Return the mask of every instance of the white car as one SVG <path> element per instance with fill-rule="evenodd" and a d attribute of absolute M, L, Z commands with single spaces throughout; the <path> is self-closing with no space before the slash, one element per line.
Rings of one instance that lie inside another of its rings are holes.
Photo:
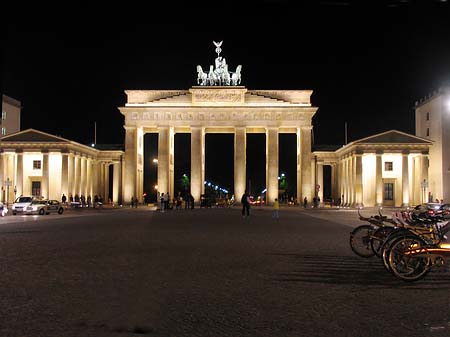
<path fill-rule="evenodd" d="M 24 214 L 37 214 L 42 215 L 46 214 L 55 213 L 61 214 L 65 211 L 62 205 L 59 201 L 55 200 L 33 200 L 30 205 L 27 206 L 23 211 Z"/>
<path fill-rule="evenodd" d="M 15 215 L 19 213 L 23 213 L 26 207 L 30 205 L 32 203 L 33 199 L 33 197 L 31 196 L 19 196 L 14 202 L 12 206 L 12 211 L 13 215 Z"/>

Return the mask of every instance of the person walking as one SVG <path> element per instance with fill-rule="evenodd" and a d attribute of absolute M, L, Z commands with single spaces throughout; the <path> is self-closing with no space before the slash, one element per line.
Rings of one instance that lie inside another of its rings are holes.
<path fill-rule="evenodd" d="M 307 208 L 307 202 L 308 204 L 307 198 L 305 195 L 303 202 L 303 207 L 306 208 Z"/>
<path fill-rule="evenodd" d="M 279 209 L 280 207 L 279 202 L 277 198 L 276 197 L 273 205 L 273 209 L 272 218 L 275 218 L 277 221 L 279 218 Z"/>
<path fill-rule="evenodd" d="M 241 198 L 242 210 L 242 217 L 249 217 L 250 213 L 250 203 L 247 190 L 245 190 L 245 191 Z"/>
<path fill-rule="evenodd" d="M 65 207 L 66 204 L 66 201 L 67 199 L 64 193 L 62 196 L 62 203 Z"/>

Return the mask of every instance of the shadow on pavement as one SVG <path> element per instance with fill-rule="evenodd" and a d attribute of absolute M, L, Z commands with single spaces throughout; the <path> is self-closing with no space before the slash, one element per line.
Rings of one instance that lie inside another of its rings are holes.
<path fill-rule="evenodd" d="M 355 285 L 379 287 L 396 287 L 416 289 L 441 289 L 450 287 L 450 269 L 448 265 L 439 268 L 435 267 L 432 271 L 421 280 L 409 283 L 397 279 L 386 270 L 382 264 L 381 260 L 375 257 L 366 259 L 357 257 L 349 256 L 313 255 L 289 254 L 270 254 L 291 260 L 288 262 L 293 266 L 292 270 L 282 272 L 272 278 L 273 280 L 283 282 L 303 282 L 333 284 L 348 285 Z"/>

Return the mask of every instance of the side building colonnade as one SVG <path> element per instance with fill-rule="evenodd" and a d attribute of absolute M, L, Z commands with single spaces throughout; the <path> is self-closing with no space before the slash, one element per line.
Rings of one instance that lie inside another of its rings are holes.
<path fill-rule="evenodd" d="M 17 196 L 24 195 L 38 196 L 50 199 L 60 200 L 63 193 L 69 200 L 69 196 L 89 196 L 93 199 L 95 195 L 102 197 L 106 203 L 110 198 L 112 202 L 119 203 L 121 200 L 121 188 L 123 157 L 123 150 L 103 151 L 36 130 L 28 129 L 3 138 L 0 144 L 0 178 L 1 186 L 0 200 L 5 203 L 11 203 Z M 112 180 L 113 191 L 109 192 L 110 180 L 109 174 L 111 165 L 113 174 Z"/>
<path fill-rule="evenodd" d="M 419 204 L 428 201 L 428 170 L 429 164 L 428 160 L 429 152 L 432 142 L 426 139 L 395 130 L 391 130 L 376 135 L 352 142 L 334 151 L 317 150 L 313 152 L 317 175 L 315 179 L 317 186 L 323 186 L 323 167 L 327 165 L 331 166 L 331 196 L 335 205 L 350 207 L 375 206 L 385 206 L 406 207 Z M 323 195 L 320 189 L 318 195 L 323 201 Z"/>

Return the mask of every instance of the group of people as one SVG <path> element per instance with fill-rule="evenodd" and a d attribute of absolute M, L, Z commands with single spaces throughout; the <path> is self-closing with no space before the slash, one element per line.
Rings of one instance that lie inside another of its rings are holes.
<path fill-rule="evenodd" d="M 169 192 L 165 193 L 157 193 L 157 199 L 160 205 L 160 212 L 164 212 L 168 210 L 172 210 L 174 208 L 177 210 L 181 210 L 184 202 L 184 209 L 194 209 L 194 205 L 195 199 L 191 193 L 187 192 L 183 198 L 180 191 L 175 198 L 171 199 Z"/>
<path fill-rule="evenodd" d="M 64 193 L 61 199 L 61 200 L 63 205 L 67 206 L 76 207 L 91 207 L 96 208 L 97 206 L 101 206 L 103 203 L 103 198 L 99 195 L 95 195 L 94 198 L 93 203 L 91 197 L 89 194 L 86 198 L 82 193 L 80 196 L 76 193 L 74 197 L 70 193 L 68 200 Z"/>
<path fill-rule="evenodd" d="M 246 189 L 245 191 L 241 198 L 242 210 L 242 216 L 245 220 L 246 219 L 250 216 L 250 211 L 251 201 L 249 193 L 248 193 Z M 279 214 L 280 204 L 278 200 L 278 198 L 275 198 L 273 206 L 272 218 L 277 219 L 279 219 Z"/>

